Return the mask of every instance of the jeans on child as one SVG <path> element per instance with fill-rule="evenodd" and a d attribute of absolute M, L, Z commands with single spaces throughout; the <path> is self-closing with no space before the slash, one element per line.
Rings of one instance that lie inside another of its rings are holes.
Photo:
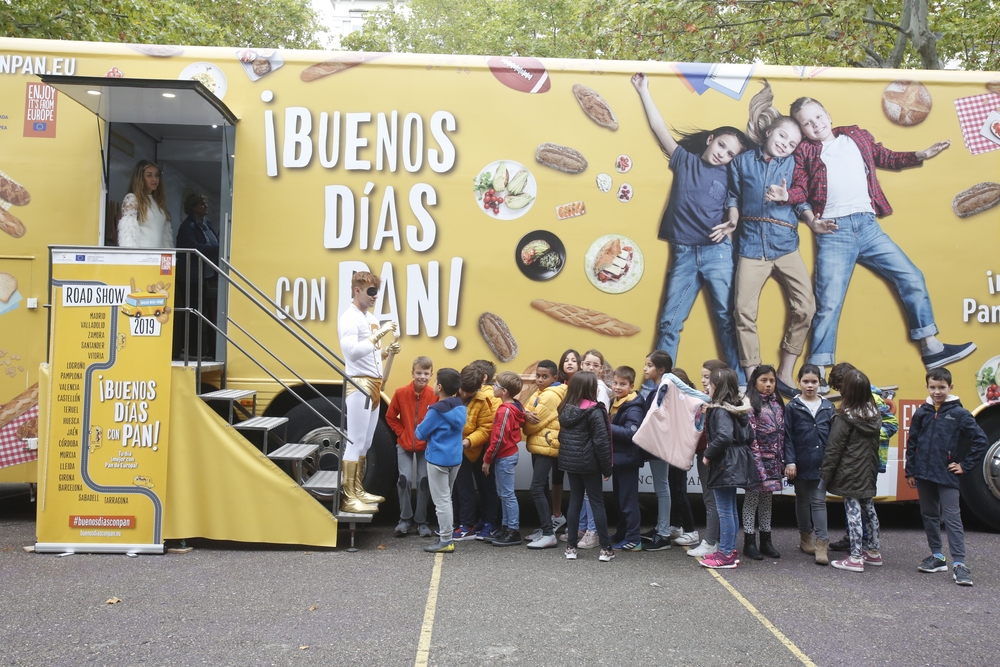
<path fill-rule="evenodd" d="M 917 479 L 917 487 L 922 518 L 929 546 L 933 554 L 943 553 L 940 524 L 943 518 L 946 528 L 950 552 L 954 562 L 965 562 L 965 546 L 964 533 L 959 504 L 959 489 L 942 485 L 929 480 Z"/>
<path fill-rule="evenodd" d="M 798 530 L 803 533 L 812 533 L 815 529 L 815 538 L 819 540 L 828 540 L 826 495 L 825 486 L 821 480 L 808 480 L 796 479 L 794 483 L 795 495 L 795 507 Z"/>
<path fill-rule="evenodd" d="M 651 459 L 649 463 L 654 489 L 657 499 L 658 513 L 656 527 L 656 533 L 663 538 L 669 538 L 670 530 L 671 494 L 669 483 L 669 463 L 659 459 Z"/>
<path fill-rule="evenodd" d="M 916 340 L 935 335 L 938 331 L 924 277 L 920 270 L 881 228 L 873 213 L 859 213 L 834 219 L 840 228 L 833 233 L 816 235 L 818 249 L 816 257 L 814 278 L 817 310 L 812 323 L 812 342 L 808 363 L 826 366 L 832 365 L 835 360 L 837 332 L 841 312 L 855 264 L 859 263 L 892 283 L 907 313 L 911 339 Z"/>
<path fill-rule="evenodd" d="M 712 489 L 715 496 L 720 526 L 720 537 L 719 550 L 726 555 L 730 554 L 736 549 L 736 534 L 739 524 L 736 501 L 737 491 L 736 486 Z"/>
<path fill-rule="evenodd" d="M 585 491 L 580 517 L 580 528 L 588 531 L 595 532 L 596 528 L 593 511 L 590 503 L 588 494 Z"/>
<path fill-rule="evenodd" d="M 701 483 L 703 500 L 706 512 L 706 529 L 703 538 L 708 544 L 718 545 L 720 537 L 720 525 L 716 502 L 714 493 L 707 486 L 709 467 L 702 462 L 702 455 L 697 455 L 697 462 L 699 478 Z"/>
<path fill-rule="evenodd" d="M 427 465 L 428 483 L 430 494 L 435 506 L 438 523 L 438 534 L 441 542 L 447 542 L 452 540 L 453 526 L 452 489 L 459 470 L 459 466 L 442 467 L 429 463 Z"/>
<path fill-rule="evenodd" d="M 733 285 L 735 266 L 732 243 L 728 238 L 718 244 L 699 246 L 670 243 L 671 257 L 666 279 L 666 298 L 660 314 L 656 348 L 667 351 L 676 362 L 680 333 L 701 288 L 706 287 L 709 306 L 726 363 L 737 372 L 740 384 L 747 382 L 739 359 L 734 312 Z"/>
<path fill-rule="evenodd" d="M 519 453 L 515 453 L 508 457 L 496 459 L 493 464 L 493 473 L 502 510 L 502 524 L 511 530 L 519 530 L 519 509 L 516 498 L 514 488 L 515 469 L 517 464 Z"/>

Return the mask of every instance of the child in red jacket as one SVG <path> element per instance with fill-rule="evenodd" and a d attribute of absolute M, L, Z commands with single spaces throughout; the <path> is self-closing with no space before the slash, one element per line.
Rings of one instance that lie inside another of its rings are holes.
<path fill-rule="evenodd" d="M 499 374 L 493 387 L 494 396 L 502 401 L 497 410 L 488 446 L 484 454 L 482 468 L 484 475 L 488 475 L 492 464 L 498 496 L 501 500 L 502 512 L 502 532 L 497 532 L 491 541 L 494 546 L 510 546 L 522 544 L 522 540 L 519 531 L 519 510 L 514 491 L 514 473 L 518 459 L 521 436 L 521 426 L 524 422 L 524 409 L 515 397 L 522 389 L 522 381 L 517 373 L 506 371 Z"/>
<path fill-rule="evenodd" d="M 395 531 L 397 538 L 406 536 L 413 522 L 417 524 L 418 533 L 422 538 L 434 535 L 427 524 L 427 510 L 429 495 L 425 454 L 426 442 L 415 439 L 416 426 L 423 420 L 429 406 L 438 400 L 428 382 L 432 375 L 432 360 L 425 356 L 419 356 L 413 361 L 412 372 L 413 382 L 396 390 L 387 408 L 386 421 L 396 435 L 399 476 L 397 482 L 400 510 L 400 519 Z M 411 507 L 411 488 L 416 488 L 416 508 Z"/>

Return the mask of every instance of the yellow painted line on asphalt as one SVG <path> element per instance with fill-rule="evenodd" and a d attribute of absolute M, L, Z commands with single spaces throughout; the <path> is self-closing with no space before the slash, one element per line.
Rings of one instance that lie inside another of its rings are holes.
<path fill-rule="evenodd" d="M 808 667 L 816 667 L 814 662 L 771 622 L 751 603 L 743 596 L 727 581 L 714 569 L 708 569 L 709 573 L 714 577 L 759 621 L 804 665 Z"/>
<path fill-rule="evenodd" d="M 428 594 L 415 663 L 415 667 L 426 667 L 428 663 L 430 645 L 431 641 L 439 587 L 443 558 L 443 554 L 438 552 L 435 556 L 435 561 L 431 576 Z"/>

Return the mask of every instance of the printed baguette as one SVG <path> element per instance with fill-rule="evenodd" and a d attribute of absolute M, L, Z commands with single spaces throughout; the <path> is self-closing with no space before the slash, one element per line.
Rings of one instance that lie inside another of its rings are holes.
<path fill-rule="evenodd" d="M 1000 183 L 984 182 L 973 186 L 955 196 L 952 203 L 953 210 L 960 217 L 968 217 L 986 210 L 1000 204 Z"/>
<path fill-rule="evenodd" d="M 0 171 L 0 200 L 4 200 L 16 206 L 23 206 L 30 203 L 30 195 L 26 189 L 16 181 L 2 171 Z"/>
<path fill-rule="evenodd" d="M 1000 93 L 1000 81 L 991 81 L 986 83 L 986 88 L 991 92 L 996 93 Z"/>
<path fill-rule="evenodd" d="M 518 350 L 518 345 L 509 328 L 502 318 L 492 313 L 486 312 L 479 318 L 479 330 L 490 348 L 501 362 L 509 362 L 517 356 Z"/>
<path fill-rule="evenodd" d="M 303 82 L 311 82 L 330 75 L 335 74 L 358 65 L 365 61 L 365 55 L 356 53 L 343 53 L 331 59 L 308 67 L 301 72 L 300 77 Z"/>
<path fill-rule="evenodd" d="M 17 217 L 12 214 L 0 204 L 0 231 L 5 232 L 15 238 L 20 238 L 25 234 L 26 230 L 25 226 Z"/>
<path fill-rule="evenodd" d="M 38 403 L 38 391 L 39 385 L 36 383 L 7 403 L 0 407 L 0 428 L 6 425 L 29 410 L 32 407 Z"/>
<path fill-rule="evenodd" d="M 616 116 L 606 101 L 594 90 L 580 84 L 575 84 L 572 89 L 575 97 L 586 115 L 597 124 L 612 130 L 617 130 L 619 126 Z"/>
<path fill-rule="evenodd" d="M 531 302 L 531 306 L 557 320 L 575 326 L 589 329 L 605 335 L 618 337 L 635 335 L 641 331 L 640 327 L 620 320 L 602 312 L 575 305 L 555 302 L 542 299 L 536 299 Z"/>
<path fill-rule="evenodd" d="M 537 147 L 535 158 L 537 162 L 553 169 L 572 174 L 580 173 L 586 170 L 588 163 L 585 157 L 577 150 L 552 143 L 544 143 Z"/>

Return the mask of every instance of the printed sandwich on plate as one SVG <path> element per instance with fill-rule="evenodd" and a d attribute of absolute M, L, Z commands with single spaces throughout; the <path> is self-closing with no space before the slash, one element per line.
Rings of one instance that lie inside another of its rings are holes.
<path fill-rule="evenodd" d="M 643 265 L 642 255 L 634 241 L 626 237 L 618 235 L 607 235 L 598 239 L 592 244 L 585 257 L 588 278 L 595 287 L 609 293 L 621 293 L 633 288 L 641 277 Z"/>

